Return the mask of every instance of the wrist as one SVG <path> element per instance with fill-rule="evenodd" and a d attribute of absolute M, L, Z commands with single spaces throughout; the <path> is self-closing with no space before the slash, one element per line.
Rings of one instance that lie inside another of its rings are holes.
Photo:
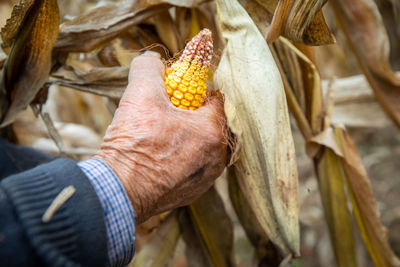
<path fill-rule="evenodd" d="M 151 172 L 146 166 L 148 166 L 144 160 L 139 160 L 136 156 L 132 156 L 132 152 L 129 153 L 130 157 L 128 158 L 123 155 L 120 151 L 109 148 L 103 148 L 93 157 L 104 161 L 115 174 L 123 187 L 128 197 L 135 212 L 135 219 L 137 224 L 142 222 L 152 215 L 151 202 L 151 194 L 152 190 L 148 188 L 153 185 L 147 182 L 148 177 Z M 140 165 L 136 163 L 140 161 Z"/>

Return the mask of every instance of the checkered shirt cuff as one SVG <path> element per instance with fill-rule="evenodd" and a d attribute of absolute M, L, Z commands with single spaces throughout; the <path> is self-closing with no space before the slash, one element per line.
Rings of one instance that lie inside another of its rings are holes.
<path fill-rule="evenodd" d="M 124 266 L 128 264 L 132 258 L 135 250 L 135 222 L 133 209 L 124 189 L 114 172 L 102 161 L 98 159 L 92 158 L 85 161 L 79 162 L 78 165 L 88 178 L 92 184 L 99 198 L 103 209 L 107 234 L 108 262 L 108 266 Z"/>

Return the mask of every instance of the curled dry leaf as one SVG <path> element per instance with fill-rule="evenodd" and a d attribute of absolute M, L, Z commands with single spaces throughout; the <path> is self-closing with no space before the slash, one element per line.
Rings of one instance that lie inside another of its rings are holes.
<path fill-rule="evenodd" d="M 122 32 L 159 12 L 161 12 L 169 7 L 166 5 L 149 5 L 139 4 L 132 6 L 129 0 L 123 2 L 110 4 L 96 8 L 84 14 L 64 23 L 60 27 L 60 33 L 54 48 L 60 51 L 88 52 L 114 38 Z"/>
<path fill-rule="evenodd" d="M 187 7 L 194 7 L 207 0 L 192 0 L 188 1 L 168 0 L 140 0 L 136 1 L 130 0 L 98 7 L 84 14 L 62 24 L 60 28 L 60 34 L 55 46 L 56 50 L 63 51 L 88 52 L 114 38 L 121 33 L 131 27 L 151 17 L 160 12 L 165 11 L 173 5 Z"/>
<path fill-rule="evenodd" d="M 331 2 L 334 8 L 336 17 L 341 25 L 349 43 L 356 57 L 359 64 L 376 96 L 377 99 L 390 118 L 400 127 L 400 77 L 395 74 L 392 70 L 389 63 L 389 40 L 377 7 L 374 1 L 370 0 L 355 0 L 351 1 L 335 0 Z"/>
<path fill-rule="evenodd" d="M 326 134 L 321 134 L 324 138 L 319 136 L 309 141 L 314 143 L 315 146 L 323 146 L 323 154 L 317 165 L 321 194 L 327 220 L 335 248 L 335 253 L 339 266 L 351 266 L 347 264 L 354 258 L 352 266 L 356 266 L 355 257 L 351 247 L 343 248 L 353 243 L 352 239 L 351 225 L 343 209 L 347 204 L 341 200 L 342 191 L 344 186 L 347 185 L 354 212 L 355 218 L 369 253 L 376 266 L 400 266 L 400 262 L 391 249 L 388 241 L 386 228 L 381 224 L 375 198 L 365 169 L 362 163 L 357 149 L 353 142 L 344 129 L 335 126 L 329 131 L 325 130 Z M 344 185 L 342 181 L 347 181 Z"/>
<path fill-rule="evenodd" d="M 267 38 L 268 43 L 272 43 L 277 38 L 282 35 L 293 41 L 310 45 L 323 45 L 335 43 L 335 40 L 326 23 L 321 9 L 327 0 L 280 0 L 275 11 L 271 24 L 271 29 Z"/>
<path fill-rule="evenodd" d="M 226 212 L 223 202 L 217 191 L 212 187 L 203 195 L 189 206 L 185 208 L 180 220 L 184 238 L 187 248 L 186 255 L 187 253 L 188 266 L 234 266 L 233 255 L 233 227 L 230 218 Z"/>
<path fill-rule="evenodd" d="M 376 266 L 400 266 L 400 261 L 396 256 L 390 246 L 388 241 L 387 230 L 381 223 L 379 213 L 378 213 L 376 200 L 373 194 L 370 182 L 365 169 L 362 163 L 356 146 L 346 132 L 341 128 L 335 126 L 335 132 L 339 146 L 343 152 L 342 163 L 345 170 L 347 183 L 354 211 L 355 217 L 365 244 Z"/>
<path fill-rule="evenodd" d="M 5 65 L 2 79 L 0 83 L 0 96 L 3 100 L 0 107 L 0 126 L 5 126 L 11 123 L 19 113 L 28 106 L 47 79 L 50 71 L 51 63 L 51 55 L 53 46 L 58 34 L 59 20 L 59 12 L 57 0 L 36 0 L 25 16 L 23 21 L 12 45 L 10 54 Z M 3 102 L 5 98 L 8 102 Z"/>
<path fill-rule="evenodd" d="M 155 232 L 150 239 L 142 249 L 135 255 L 134 260 L 127 267 L 162 267 L 167 266 L 173 255 L 180 236 L 180 230 L 178 221 L 176 216 L 176 212 L 172 212 Z"/>
<path fill-rule="evenodd" d="M 274 10 L 276 6 L 278 1 L 274 0 L 270 1 L 272 3 L 265 3 L 269 1 L 239 0 L 240 4 L 244 7 L 262 34 L 266 38 L 269 32 L 270 22 L 272 21 Z"/>
<path fill-rule="evenodd" d="M 128 67 L 103 67 L 93 68 L 85 72 L 79 70 L 74 68 L 67 68 L 63 67 L 54 72 L 48 82 L 68 87 L 98 95 L 114 98 L 120 98 L 122 95 L 127 85 L 129 69 Z"/>
<path fill-rule="evenodd" d="M 6 25 L 1 29 L 1 33 L 0 34 L 3 42 L 2 45 L 3 48 L 7 48 L 11 47 L 12 44 L 18 33 L 26 15 L 28 11 L 31 7 L 35 1 L 33 0 L 21 0 L 19 4 L 15 5 L 12 11 L 11 17 L 7 20 Z"/>
<path fill-rule="evenodd" d="M 243 7 L 237 1 L 217 0 L 217 13 L 222 35 L 226 42 L 225 48 L 215 75 L 216 86 L 223 91 L 227 101 L 236 107 L 236 113 L 231 109 L 225 109 L 229 126 L 234 134 L 239 134 L 239 141 L 242 147 L 238 159 L 234 164 L 234 169 L 240 185 L 252 209 L 264 231 L 273 243 L 285 254 L 292 253 L 298 256 L 299 252 L 298 199 L 298 181 L 293 141 L 290 126 L 285 94 L 279 72 L 267 45 L 263 37 Z"/>

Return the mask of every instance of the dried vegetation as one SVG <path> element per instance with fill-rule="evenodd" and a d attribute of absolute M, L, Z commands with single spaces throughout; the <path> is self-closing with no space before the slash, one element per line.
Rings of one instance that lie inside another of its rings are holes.
<path fill-rule="evenodd" d="M 214 42 L 213 86 L 225 94 L 225 111 L 230 129 L 235 137 L 232 157 L 225 173 L 209 191 L 191 205 L 152 218 L 138 228 L 137 254 L 130 266 L 250 266 L 331 266 L 333 261 L 340 266 L 400 266 L 399 260 L 392 249 L 399 252 L 400 237 L 389 245 L 387 229 L 382 223 L 368 173 L 370 164 L 365 167 L 355 144 L 350 136 L 359 136 L 360 128 L 378 132 L 387 129 L 399 136 L 394 126 L 400 127 L 400 78 L 391 67 L 400 68 L 398 4 L 394 1 L 352 0 L 302 0 L 127 0 L 123 1 L 65 0 L 0 1 L 1 46 L 0 51 L 0 123 L 2 137 L 14 142 L 77 159 L 89 158 L 98 147 L 126 86 L 130 61 L 144 50 L 150 49 L 160 52 L 165 61 L 177 58 L 188 40 L 204 28 L 212 30 Z M 384 216 L 394 229 L 400 225 L 400 212 Z M 321 218 L 325 218 L 328 231 L 317 229 L 322 227 Z M 323 214 L 319 205 L 318 192 L 322 202 Z M 393 177 L 385 177 L 389 185 Z"/>

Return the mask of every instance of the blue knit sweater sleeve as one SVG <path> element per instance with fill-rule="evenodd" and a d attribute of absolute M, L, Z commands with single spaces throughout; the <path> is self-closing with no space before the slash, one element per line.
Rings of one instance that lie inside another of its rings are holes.
<path fill-rule="evenodd" d="M 26 171 L 6 177 L 0 183 L 0 266 L 105 266 L 107 261 L 107 238 L 102 207 L 97 195 L 92 185 L 75 161 L 67 159 L 57 159 Z M 63 189 L 70 186 L 74 187 L 75 191 L 55 212 L 47 222 L 42 219 L 43 215 Z"/>

